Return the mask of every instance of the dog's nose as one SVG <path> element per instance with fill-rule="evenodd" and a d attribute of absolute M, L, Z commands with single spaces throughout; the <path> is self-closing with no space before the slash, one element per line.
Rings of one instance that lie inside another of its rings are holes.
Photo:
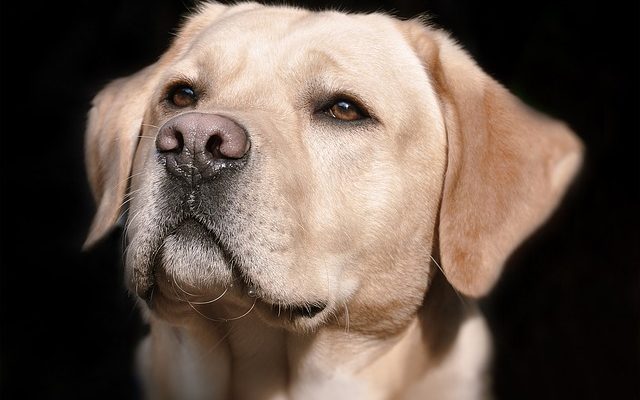
<path fill-rule="evenodd" d="M 204 178 L 212 177 L 221 169 L 234 166 L 238 167 L 238 162 L 244 158 L 250 147 L 250 141 L 244 128 L 230 119 L 220 115 L 194 112 L 190 112 L 175 117 L 166 122 L 159 130 L 156 140 L 156 148 L 160 156 L 166 163 L 166 167 L 170 173 L 185 178 L 191 182 Z"/>

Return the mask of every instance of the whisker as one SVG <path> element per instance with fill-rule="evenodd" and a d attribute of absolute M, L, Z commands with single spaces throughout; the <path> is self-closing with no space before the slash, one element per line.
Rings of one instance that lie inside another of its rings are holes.
<path fill-rule="evenodd" d="M 191 308 L 204 318 L 210 321 L 217 322 L 228 322 L 238 320 L 247 316 L 255 307 L 257 300 L 255 298 L 251 306 L 248 311 L 247 311 L 243 314 L 237 317 L 229 318 L 211 318 L 207 316 L 201 312 L 196 308 L 192 302 L 188 301 L 187 302 Z"/>
<path fill-rule="evenodd" d="M 133 195 L 138 193 L 144 189 L 142 188 L 138 188 L 138 189 L 127 192 L 124 196 L 125 198 L 129 198 L 133 197 Z M 137 173 L 136 175 L 138 175 Z"/>
<path fill-rule="evenodd" d="M 130 228 L 137 218 L 138 218 L 142 215 L 142 211 L 138 209 L 132 216 L 128 217 L 128 218 L 124 227 L 123 232 L 123 238 L 126 238 L 126 234 Z"/>
<path fill-rule="evenodd" d="M 208 301 L 204 301 L 200 302 L 190 301 L 190 303 L 198 305 L 210 304 L 215 302 L 219 300 L 227 293 L 228 289 L 229 288 L 225 288 L 225 290 L 219 296 L 214 299 Z"/>
<path fill-rule="evenodd" d="M 142 191 L 142 189 L 138 189 L 138 190 L 131 192 L 124 197 L 129 197 L 122 202 L 120 207 L 122 208 L 136 198 L 134 197 L 136 196 L 132 196 L 138 192 Z M 124 215 L 124 212 L 123 213 Z"/>
<path fill-rule="evenodd" d="M 334 310 L 332 312 L 331 310 L 330 316 L 335 320 L 338 325 L 340 324 L 340 321 L 338 313 Z"/>
<path fill-rule="evenodd" d="M 171 288 L 173 292 L 173 295 L 179 300 L 183 302 L 187 302 L 188 303 L 189 301 L 181 296 L 176 290 L 176 284 L 175 277 L 173 277 L 172 282 Z"/>
<path fill-rule="evenodd" d="M 469 305 L 457 289 L 450 285 L 453 290 L 461 303 L 462 303 L 465 308 L 469 308 Z M 430 257 L 432 261 L 433 261 L 448 282 L 448 279 L 445 272 L 441 266 L 435 259 L 431 254 Z"/>
<path fill-rule="evenodd" d="M 141 126 L 151 127 L 154 128 L 159 129 L 160 127 L 155 125 L 146 123 L 142 123 Z"/>
<path fill-rule="evenodd" d="M 208 349 L 200 355 L 200 360 L 202 360 L 207 356 L 214 352 L 223 341 L 229 337 L 233 328 L 234 327 L 230 327 L 219 340 L 215 343 Z"/>
<path fill-rule="evenodd" d="M 191 302 L 187 301 L 187 304 L 197 313 L 202 317 L 210 321 L 217 322 L 221 322 L 225 320 L 219 319 L 214 319 L 209 317 L 205 315 L 196 308 Z"/>
<path fill-rule="evenodd" d="M 146 171 L 141 171 L 136 173 L 130 174 L 127 178 L 127 179 L 131 179 L 131 178 L 139 176 L 144 174 L 145 172 Z"/>
<path fill-rule="evenodd" d="M 242 315 L 241 316 L 228 319 L 224 319 L 225 322 L 234 321 L 234 320 L 238 320 L 247 316 L 255 307 L 257 300 L 255 297 L 252 305 L 250 309 Z"/>
<path fill-rule="evenodd" d="M 114 184 L 112 188 L 116 189 L 122 185 L 126 185 L 125 184 L 128 186 L 129 181 L 134 177 L 141 175 L 145 172 L 143 171 L 140 172 L 128 175 L 125 178 L 121 179 Z"/>
<path fill-rule="evenodd" d="M 181 297 L 176 294 L 176 295 L 181 301 L 188 302 L 195 305 L 201 305 L 210 304 L 215 302 L 221 299 L 227 292 L 229 288 L 225 288 L 223 292 L 218 296 L 212 300 L 202 301 L 193 301 L 185 299 Z M 198 297 L 200 295 L 193 294 L 185 290 L 180 286 L 176 280 L 175 276 L 172 277 L 174 286 L 184 293 L 190 296 L 194 297 Z"/>
<path fill-rule="evenodd" d="M 308 233 L 306 229 L 303 224 L 298 221 L 298 219 L 295 219 L 296 224 L 299 226 L 304 233 Z M 293 212 L 296 213 L 296 210 L 290 202 L 283 198 L 284 199 L 282 199 Z"/>
<path fill-rule="evenodd" d="M 121 254 L 122 260 L 123 265 L 126 265 L 126 259 L 131 243 L 127 243 L 128 231 L 133 223 L 140 215 L 142 211 L 136 211 L 132 216 L 128 217 L 125 223 L 122 231 L 121 238 L 122 243 L 121 243 L 123 250 Z"/>
<path fill-rule="evenodd" d="M 172 273 L 173 284 L 174 283 L 178 289 L 189 296 L 195 297 L 199 297 L 197 296 L 199 295 L 188 292 L 181 287 L 177 282 L 175 277 Z"/>
<path fill-rule="evenodd" d="M 345 315 L 346 324 L 345 327 L 345 333 L 349 333 L 350 325 L 349 311 L 346 302 L 344 303 Z"/>

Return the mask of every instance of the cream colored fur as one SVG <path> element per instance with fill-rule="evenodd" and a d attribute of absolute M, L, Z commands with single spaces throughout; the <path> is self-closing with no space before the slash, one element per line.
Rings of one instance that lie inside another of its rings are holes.
<path fill-rule="evenodd" d="M 86 155 L 88 174 L 98 206 L 86 245 L 90 246 L 112 229 L 124 207 L 128 206 L 126 270 L 128 286 L 135 294 L 153 290 L 152 309 L 139 302 L 152 331 L 139 348 L 137 363 L 149 399 L 474 399 L 490 397 L 491 336 L 473 300 L 489 292 L 511 252 L 547 219 L 559 202 L 579 166 L 582 152 L 579 140 L 565 125 L 532 111 L 482 71 L 448 34 L 415 20 L 401 21 L 386 14 L 354 14 L 242 3 L 231 7 L 207 2 L 186 19 L 170 48 L 152 65 L 134 75 L 114 81 L 96 96 L 87 127 Z M 193 189 L 197 235 L 188 232 L 178 211 L 181 201 L 158 157 L 154 141 L 160 126 L 177 115 L 194 110 L 231 117 L 245 128 L 252 143 L 246 166 L 224 187 Z M 356 97 L 372 118 L 359 125 L 333 121 L 317 107 L 324 97 Z M 174 82 L 190 82 L 201 95 L 193 108 L 178 109 L 166 107 L 167 90 Z M 286 315 L 293 305 L 321 303 L 327 307 L 314 317 Z"/>

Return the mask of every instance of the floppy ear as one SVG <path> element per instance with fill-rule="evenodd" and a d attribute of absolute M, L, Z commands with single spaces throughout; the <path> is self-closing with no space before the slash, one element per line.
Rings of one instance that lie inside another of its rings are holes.
<path fill-rule="evenodd" d="M 85 137 L 85 162 L 90 185 L 97 205 L 97 210 L 83 248 L 90 247 L 110 230 L 117 221 L 127 188 L 129 175 L 145 112 L 152 89 L 155 66 L 151 66 L 129 77 L 116 80 L 107 85 L 94 99 L 88 117 L 88 121 Z"/>
<path fill-rule="evenodd" d="M 486 294 L 496 281 L 507 258 L 519 244 L 545 221 L 559 202 L 579 167 L 582 159 L 582 144 L 567 126 L 529 108 L 503 87 L 482 71 L 466 53 L 444 32 L 428 28 L 418 21 L 405 21 L 400 23 L 401 28 L 422 61 L 440 100 L 447 133 L 447 165 L 441 202 L 439 221 L 439 247 L 442 267 L 450 283 L 459 291 L 467 295 L 477 297 Z"/>

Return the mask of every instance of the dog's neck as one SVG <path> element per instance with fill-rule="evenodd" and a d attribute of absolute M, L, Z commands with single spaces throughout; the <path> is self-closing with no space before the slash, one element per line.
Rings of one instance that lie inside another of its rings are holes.
<path fill-rule="evenodd" d="M 413 321 L 400 333 L 384 337 L 374 337 L 360 332 L 324 328 L 313 334 L 302 335 L 267 326 L 256 317 L 251 315 L 226 326 L 207 321 L 185 328 L 173 327 L 159 320 L 151 319 L 151 335 L 141 346 L 139 360 L 151 381 L 166 383 L 166 387 L 150 387 L 151 398 L 175 398 L 194 399 L 215 398 L 228 399 L 362 399 L 421 398 L 420 393 L 436 394 L 438 399 L 480 397 L 486 389 L 486 369 L 490 346 L 487 329 L 475 306 L 467 300 L 458 297 L 443 279 L 436 279 L 429 291 L 422 309 Z"/>

